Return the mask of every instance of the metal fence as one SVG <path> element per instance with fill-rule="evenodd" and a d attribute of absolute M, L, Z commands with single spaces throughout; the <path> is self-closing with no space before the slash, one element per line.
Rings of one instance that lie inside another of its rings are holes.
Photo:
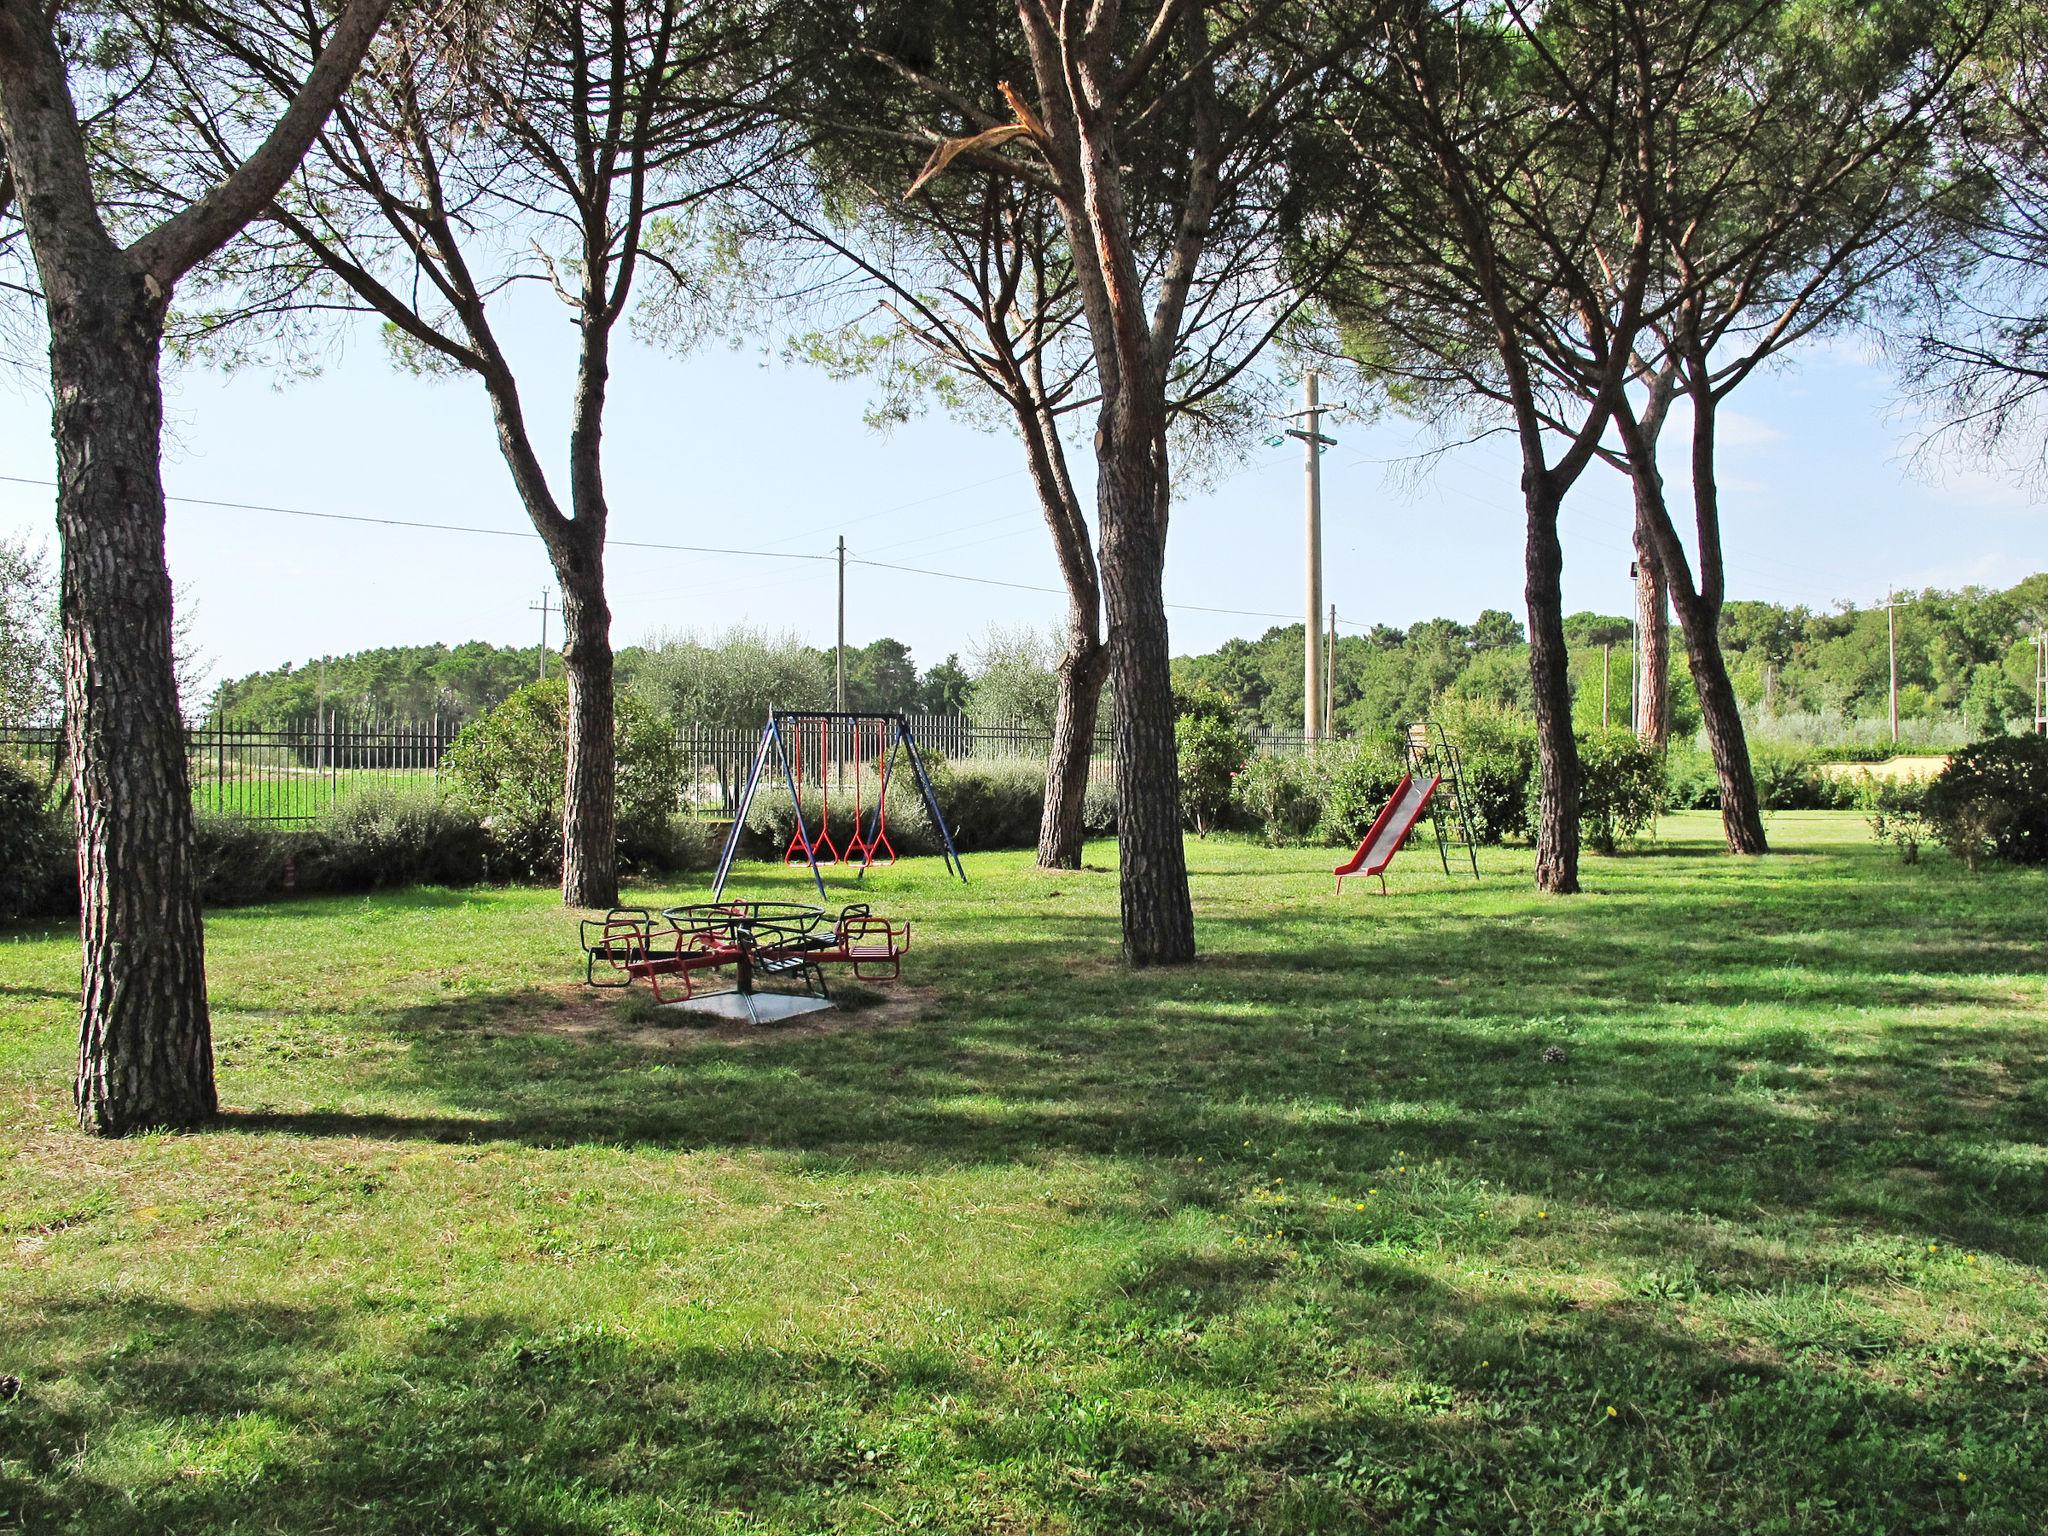
<path fill-rule="evenodd" d="M 217 722 L 188 730 L 188 765 L 196 804 L 201 810 L 262 821 L 301 822 L 317 818 L 354 793 L 434 784 L 457 725 L 450 721 L 354 724 L 330 719 L 279 729 L 258 729 Z M 678 728 L 678 744 L 687 766 L 684 806 L 702 816 L 733 815 L 759 743 L 760 729 L 686 724 Z M 951 761 L 1027 761 L 1042 765 L 1050 749 L 1050 731 L 1029 721 L 986 722 L 959 715 L 909 715 L 907 719 L 922 750 Z M 61 727 L 0 727 L 0 753 L 27 760 L 55 778 L 62 756 Z M 877 744 L 871 737 L 857 744 L 841 722 L 825 745 L 824 756 L 843 777 L 857 755 L 872 767 Z M 1094 742 L 1090 779 L 1108 780 L 1112 766 L 1108 731 L 1100 729 Z M 1300 751 L 1301 737 L 1259 733 L 1253 749 L 1266 754 Z M 805 778 L 816 781 L 818 742 L 805 742 Z"/>
<path fill-rule="evenodd" d="M 283 729 L 256 729 L 218 722 L 187 730 L 187 762 L 196 806 L 204 811 L 262 821 L 299 822 L 314 819 L 348 796 L 370 789 L 402 790 L 437 782 L 442 755 L 458 728 L 451 722 L 353 724 L 331 719 Z M 0 753 L 23 759 L 55 777 L 62 758 L 62 729 L 49 726 L 0 728 Z"/>

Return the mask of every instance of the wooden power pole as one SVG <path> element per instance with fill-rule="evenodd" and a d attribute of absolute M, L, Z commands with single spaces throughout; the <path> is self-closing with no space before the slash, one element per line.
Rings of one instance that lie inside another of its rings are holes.
<path fill-rule="evenodd" d="M 1305 401 L 1302 427 L 1287 429 L 1287 435 L 1301 439 L 1305 448 L 1305 524 L 1306 566 L 1305 584 L 1303 737 L 1316 742 L 1326 734 L 1321 660 L 1322 638 L 1320 633 L 1323 614 L 1320 449 L 1337 441 L 1320 433 L 1320 418 L 1328 408 L 1319 403 L 1319 375 L 1311 369 L 1305 376 Z"/>

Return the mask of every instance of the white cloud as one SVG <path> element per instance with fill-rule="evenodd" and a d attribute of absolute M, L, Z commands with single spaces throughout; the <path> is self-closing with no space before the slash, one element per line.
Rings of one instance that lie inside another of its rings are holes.
<path fill-rule="evenodd" d="M 1775 444 L 1785 440 L 1786 434 L 1766 420 L 1746 413 L 1725 409 L 1720 411 L 1716 425 L 1716 438 L 1721 446 L 1742 449 L 1752 449 Z"/>

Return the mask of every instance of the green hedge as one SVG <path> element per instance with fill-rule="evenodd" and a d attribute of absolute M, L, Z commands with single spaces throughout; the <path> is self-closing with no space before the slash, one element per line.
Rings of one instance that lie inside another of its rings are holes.
<path fill-rule="evenodd" d="M 1397 738 L 1362 738 L 1328 743 L 1311 752 L 1254 759 L 1233 783 L 1233 825 L 1270 843 L 1337 847 L 1354 845 L 1363 837 L 1406 773 L 1404 742 Z M 1445 739 L 1458 745 L 1475 837 L 1487 845 L 1530 835 L 1534 822 L 1537 757 L 1533 727 L 1513 714 L 1482 703 L 1471 703 L 1432 722 Z M 1607 852 L 1647 827 L 1662 803 L 1664 781 L 1658 760 L 1627 731 L 1611 731 L 1578 738 L 1585 779 L 1581 829 L 1590 846 Z"/>
<path fill-rule="evenodd" d="M 521 878 L 552 878 L 560 872 L 566 769 L 568 698 L 566 681 L 557 678 L 524 686 L 488 714 L 466 726 L 452 743 L 443 766 L 451 788 L 487 829 L 494 848 L 494 871 Z M 619 856 L 626 866 L 660 867 L 665 859 L 686 770 L 676 735 L 667 717 L 631 693 L 620 693 L 615 700 L 616 803 Z"/>
<path fill-rule="evenodd" d="M 31 765 L 0 757 L 0 922 L 76 909 L 75 849 L 72 831 L 64 815 L 50 804 L 43 776 Z"/>
<path fill-rule="evenodd" d="M 1338 846 L 1360 840 L 1405 773 L 1399 746 L 1389 740 L 1367 738 L 1332 742 L 1305 753 L 1254 757 L 1232 782 L 1231 825 L 1274 844 Z"/>

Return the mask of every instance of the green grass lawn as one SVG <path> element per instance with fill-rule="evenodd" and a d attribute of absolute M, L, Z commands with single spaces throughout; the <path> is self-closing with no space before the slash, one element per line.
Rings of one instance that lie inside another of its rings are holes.
<path fill-rule="evenodd" d="M 1526 850 L 1489 853 L 1479 887 L 1410 850 L 1386 900 L 1361 885 L 1333 898 L 1330 852 L 1191 842 L 1202 964 L 1144 975 L 1117 966 L 1112 873 L 1036 874 L 1024 854 L 971 857 L 964 889 L 922 860 L 874 876 L 876 899 L 917 922 L 906 1006 L 849 1013 L 837 1030 L 719 1043 L 574 994 L 573 921 L 546 891 L 412 892 L 216 913 L 208 926 L 225 1122 L 213 1133 L 92 1143 L 68 1128 L 76 940 L 59 932 L 0 935 L 0 1369 L 22 1385 L 0 1408 L 0 1529 L 110 1532 L 1689 1532 L 2042 1532 L 2048 1510 L 2048 877 L 1897 864 L 1848 815 L 1782 815 L 1769 861 L 1717 856 L 1710 817 L 1674 817 L 1648 850 L 1587 863 L 1583 898 L 1536 898 Z M 780 867 L 743 869 L 742 894 L 800 894 Z"/>
<path fill-rule="evenodd" d="M 430 789 L 437 781 L 432 770 L 360 768 L 335 769 L 261 764 L 216 763 L 203 755 L 192 762 L 194 802 L 201 811 L 261 820 L 313 821 L 341 802 L 366 791 L 406 791 Z"/>

